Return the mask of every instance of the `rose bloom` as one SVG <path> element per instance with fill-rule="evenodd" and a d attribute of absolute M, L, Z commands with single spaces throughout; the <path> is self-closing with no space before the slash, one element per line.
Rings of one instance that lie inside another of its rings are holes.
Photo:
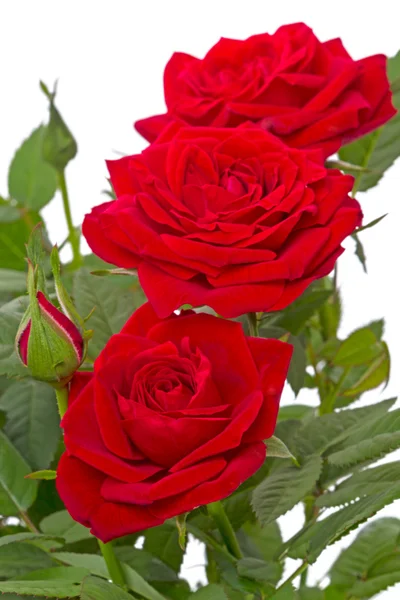
<path fill-rule="evenodd" d="M 292 351 L 291 345 L 276 340 L 246 337 L 240 324 L 205 314 L 186 312 L 163 321 L 159 320 L 148 303 L 134 313 L 120 333 L 112 337 L 96 361 L 93 373 L 77 373 L 72 383 L 68 410 L 62 421 L 66 450 L 59 463 L 56 482 L 59 493 L 72 517 L 87 527 L 103 541 L 161 524 L 166 519 L 228 496 L 263 464 L 266 453 L 264 441 L 274 433 L 281 395 Z"/>
<path fill-rule="evenodd" d="M 183 305 L 199 306 L 208 305 L 224 317 L 235 317 L 247 312 L 270 311 L 284 308 L 303 292 L 312 281 L 329 274 L 343 249 L 340 244 L 362 221 L 358 202 L 348 196 L 354 178 L 322 167 L 320 151 L 291 149 L 272 135 L 254 126 L 229 129 L 183 127 L 175 123 L 170 125 L 157 141 L 139 155 L 125 157 L 108 164 L 117 199 L 94 208 L 84 221 L 83 232 L 93 252 L 106 261 L 124 268 L 137 269 L 141 285 L 159 317 L 166 317 Z"/>
<path fill-rule="evenodd" d="M 149 141 L 153 141 L 168 121 L 176 119 L 194 126 L 233 127 L 247 121 L 258 123 L 262 128 L 270 131 L 294 147 L 322 147 L 326 156 L 334 152 L 343 144 L 379 127 L 395 114 L 386 73 L 386 56 L 376 55 L 355 61 L 350 56 L 338 38 L 323 43 L 318 40 L 311 29 L 301 22 L 281 27 L 272 35 L 267 34 L 255 35 L 243 41 L 223 38 L 213 46 L 202 60 L 183 53 L 175 53 L 166 66 L 164 76 L 164 90 L 167 113 L 136 121 L 135 128 Z"/>

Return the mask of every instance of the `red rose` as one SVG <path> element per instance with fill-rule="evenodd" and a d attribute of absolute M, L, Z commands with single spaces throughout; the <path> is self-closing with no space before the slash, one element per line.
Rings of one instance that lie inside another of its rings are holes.
<path fill-rule="evenodd" d="M 386 57 L 378 54 L 355 62 L 346 51 L 340 38 L 321 43 L 309 27 L 301 22 L 281 27 L 272 35 L 267 34 L 255 35 L 243 41 L 223 38 L 201 60 L 183 53 L 175 53 L 167 64 L 164 75 L 164 87 L 167 113 L 137 121 L 135 127 L 148 141 L 153 141 L 168 121 L 176 119 L 194 126 L 233 127 L 247 121 L 251 121 L 270 131 L 294 147 L 322 147 L 326 156 L 336 151 L 341 145 L 378 127 L 390 119 L 396 112 L 392 104 L 386 70 Z"/>
<path fill-rule="evenodd" d="M 113 336 L 95 363 L 94 373 L 76 373 L 70 393 L 70 406 L 62 422 L 67 452 L 62 456 L 57 473 L 57 488 L 69 512 L 75 520 L 91 528 L 94 535 L 105 541 L 160 524 L 166 519 L 228 496 L 263 464 L 266 452 L 263 441 L 273 435 L 281 395 L 293 347 L 280 341 L 245 337 L 240 324 L 204 314 L 186 313 L 160 322 L 150 305 L 146 304 L 136 311 L 119 334 Z"/>
<path fill-rule="evenodd" d="M 360 205 L 348 196 L 354 178 L 322 167 L 320 152 L 291 149 L 272 135 L 256 127 L 240 127 L 235 129 L 189 128 L 171 124 L 159 139 L 139 155 L 108 162 L 112 183 L 118 198 L 95 208 L 84 220 L 83 232 L 92 250 L 106 261 L 127 268 L 137 268 L 142 287 L 158 315 L 164 318 L 186 303 L 194 306 L 209 305 L 224 317 L 234 317 L 247 312 L 277 310 L 286 307 L 314 280 L 329 274 L 343 249 L 339 244 L 361 223 Z"/>

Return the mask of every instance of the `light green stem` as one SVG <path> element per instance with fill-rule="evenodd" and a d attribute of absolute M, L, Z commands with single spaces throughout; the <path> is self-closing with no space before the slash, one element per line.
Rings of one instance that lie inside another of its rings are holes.
<path fill-rule="evenodd" d="M 304 561 L 298 568 L 298 569 L 289 576 L 275 591 L 275 593 L 282 589 L 285 585 L 292 582 L 296 577 L 300 575 L 307 569 L 308 569 L 308 562 Z"/>
<path fill-rule="evenodd" d="M 209 514 L 213 519 L 218 528 L 222 538 L 228 550 L 235 558 L 240 559 L 243 557 L 240 549 L 239 544 L 232 526 L 224 510 L 222 503 L 218 501 L 207 505 Z"/>
<path fill-rule="evenodd" d="M 73 269 L 79 268 L 82 264 L 82 257 L 80 251 L 80 245 L 78 233 L 73 225 L 68 193 L 64 171 L 58 171 L 58 184 L 62 197 L 64 211 L 69 234 L 69 242 L 70 242 L 73 255 L 73 259 L 71 265 Z"/>
<path fill-rule="evenodd" d="M 104 543 L 99 540 L 98 539 L 98 543 L 104 559 L 106 563 L 110 577 L 113 583 L 122 587 L 125 588 L 127 587 L 125 578 L 122 566 L 115 554 L 112 542 Z"/>
<path fill-rule="evenodd" d="M 251 313 L 247 313 L 247 317 L 249 326 L 249 332 L 250 336 L 254 337 L 258 337 L 259 333 L 259 324 L 257 316 L 257 313 L 249 312 Z"/>

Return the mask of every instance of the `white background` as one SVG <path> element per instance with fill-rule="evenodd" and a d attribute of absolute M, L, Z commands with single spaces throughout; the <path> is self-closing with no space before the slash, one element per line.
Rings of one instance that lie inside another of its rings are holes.
<path fill-rule="evenodd" d="M 163 111 L 162 70 L 173 51 L 183 51 L 201 57 L 221 36 L 244 38 L 256 33 L 273 32 L 282 24 L 304 20 L 322 41 L 339 36 L 354 59 L 381 52 L 393 56 L 400 47 L 400 39 L 396 3 L 391 0 L 380 0 L 378 4 L 357 1 L 265 0 L 97 0 L 0 0 L 0 52 L 2 84 L 0 95 L 0 195 L 7 195 L 7 170 L 12 154 L 31 130 L 47 117 L 47 101 L 37 86 L 40 78 L 50 85 L 59 78 L 58 106 L 78 141 L 79 154 L 67 170 L 74 220 L 77 225 L 91 207 L 107 199 L 100 192 L 106 187 L 104 158 L 116 158 L 115 152 L 134 153 L 145 147 L 145 142 L 133 131 L 133 120 Z M 344 302 L 343 335 L 373 319 L 384 316 L 387 324 L 386 337 L 391 350 L 393 364 L 392 379 L 383 397 L 396 395 L 399 388 L 398 362 L 400 355 L 399 330 L 399 249 L 400 205 L 399 201 L 400 163 L 386 174 L 378 189 L 359 196 L 367 222 L 385 213 L 390 215 L 375 228 L 361 234 L 367 253 L 369 274 L 365 276 L 353 254 L 353 244 L 349 241 L 348 250 L 338 264 Z M 44 211 L 53 242 L 61 242 L 67 235 L 58 195 Z M 321 578 L 341 548 L 354 538 L 353 534 L 324 552 L 311 571 L 310 584 Z M 193 584 L 204 577 L 202 548 L 192 545 L 183 573 Z M 296 509 L 281 520 L 284 537 L 288 538 L 301 526 L 302 512 Z M 379 595 L 380 600 L 399 600 L 400 586 Z M 399 502 L 379 513 L 400 517 Z M 314 399 L 310 392 L 302 391 L 298 401 L 312 403 Z M 373 402 L 382 396 L 378 390 L 364 396 L 366 401 Z M 285 392 L 284 402 L 292 401 L 290 390 Z M 292 560 L 287 573 L 295 570 L 296 562 Z"/>

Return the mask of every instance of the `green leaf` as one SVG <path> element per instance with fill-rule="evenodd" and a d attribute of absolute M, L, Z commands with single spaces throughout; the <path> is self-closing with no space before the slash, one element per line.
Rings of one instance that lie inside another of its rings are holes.
<path fill-rule="evenodd" d="M 0 223 L 10 223 L 16 221 L 21 218 L 21 214 L 18 208 L 14 206 L 8 201 L 0 197 Z"/>
<path fill-rule="evenodd" d="M 367 273 L 366 258 L 366 257 L 363 245 L 360 240 L 356 232 L 351 235 L 355 242 L 355 254 L 359 260 L 365 273 Z"/>
<path fill-rule="evenodd" d="M 27 479 L 38 480 L 55 480 L 57 476 L 57 472 L 53 470 L 45 469 L 46 470 L 41 470 L 34 472 L 33 472 L 26 476 Z"/>
<path fill-rule="evenodd" d="M 209 584 L 209 585 L 202 587 L 194 593 L 190 595 L 189 600 L 228 600 L 228 597 L 225 592 L 223 587 L 219 585 L 215 584 Z"/>
<path fill-rule="evenodd" d="M 266 561 L 273 561 L 277 549 L 282 543 L 282 538 L 278 523 L 276 521 L 270 523 L 262 528 L 257 522 L 251 523 L 247 521 L 237 533 L 240 546 L 245 556 L 248 556 L 263 559 Z"/>
<path fill-rule="evenodd" d="M 22 457 L 7 438 L 2 431 L 0 434 L 0 514 L 7 516 L 17 514 L 21 511 L 26 511 L 34 501 L 37 493 L 37 483 L 23 478 L 30 472 L 30 468 Z"/>
<path fill-rule="evenodd" d="M 383 557 L 386 563 L 386 557 L 391 553 L 399 550 L 400 520 L 393 518 L 383 518 L 370 523 L 361 530 L 352 544 L 342 552 L 332 566 L 329 573 L 332 585 L 349 589 L 360 580 L 369 578 L 369 572 L 378 559 Z"/>
<path fill-rule="evenodd" d="M 382 492 L 390 486 L 400 480 L 400 462 L 389 463 L 373 468 L 369 468 L 355 474 L 348 478 L 333 491 L 322 495 L 318 497 L 315 503 L 317 507 L 329 507 L 342 505 L 362 497 Z"/>
<path fill-rule="evenodd" d="M 132 596 L 120 588 L 108 582 L 96 577 L 87 577 L 83 583 L 80 598 L 83 600 L 132 600 Z"/>
<path fill-rule="evenodd" d="M 238 491 L 227 498 L 223 502 L 224 509 L 230 522 L 235 530 L 240 528 L 246 521 L 250 521 L 254 519 L 254 514 L 251 505 L 251 493 L 249 489 L 244 489 Z"/>
<path fill-rule="evenodd" d="M 287 308 L 283 311 L 281 315 L 274 324 L 282 327 L 294 335 L 298 335 L 304 327 L 308 321 L 322 304 L 324 304 L 330 296 L 332 292 L 329 290 L 316 289 L 316 286 L 310 286 L 304 293 Z"/>
<path fill-rule="evenodd" d="M 359 581 L 352 586 L 349 592 L 353 597 L 366 599 L 374 596 L 399 582 L 400 582 L 400 568 L 395 571 L 378 576 L 377 576 L 366 581 Z"/>
<path fill-rule="evenodd" d="M 315 453 L 323 453 L 331 446 L 353 435 L 360 427 L 374 422 L 387 412 L 395 403 L 395 399 L 390 399 L 371 406 L 349 410 L 343 410 L 339 412 L 324 415 L 320 417 L 311 418 L 306 421 L 297 429 L 293 443 L 290 447 L 295 452 L 296 456 L 308 456 Z"/>
<path fill-rule="evenodd" d="M 88 355 L 92 358 L 96 357 L 113 334 L 119 332 L 136 307 L 142 303 L 143 297 L 132 289 L 122 289 L 117 287 L 107 278 L 98 278 L 91 275 L 86 268 L 77 271 L 74 278 L 74 297 L 76 308 L 82 316 L 89 315 L 91 311 L 95 309 L 89 321 L 89 327 L 94 330 L 94 335 L 89 344 Z M 126 278 L 128 281 L 126 285 L 131 285 L 130 278 Z"/>
<path fill-rule="evenodd" d="M 167 522 L 160 526 L 147 530 L 144 534 L 145 539 L 143 548 L 151 554 L 159 558 L 164 563 L 171 567 L 174 571 L 179 572 L 183 559 L 183 551 L 179 546 L 178 539 L 179 535 L 175 525 Z"/>
<path fill-rule="evenodd" d="M 88 528 L 74 521 L 67 511 L 63 510 L 51 514 L 43 519 L 40 524 L 40 528 L 45 534 L 59 536 L 65 539 L 65 544 L 70 544 L 84 539 L 91 538 L 92 536 Z"/>
<path fill-rule="evenodd" d="M 380 353 L 355 380 L 350 387 L 346 388 L 343 393 L 343 396 L 356 396 L 357 397 L 366 391 L 373 389 L 385 382 L 389 380 L 391 364 L 389 350 L 387 344 L 384 342 L 379 342 L 380 346 Z"/>
<path fill-rule="evenodd" d="M 77 154 L 77 144 L 71 132 L 65 123 L 54 103 L 56 92 L 56 85 L 53 93 L 50 94 L 44 84 L 40 82 L 41 88 L 50 101 L 50 117 L 49 122 L 44 129 L 42 145 L 42 151 L 43 159 L 57 171 L 63 171 L 67 165 Z"/>
<path fill-rule="evenodd" d="M 356 231 L 357 234 L 365 230 L 373 227 L 383 220 L 387 215 L 389 213 L 387 213 L 375 219 L 367 224 L 364 225 L 358 228 Z"/>
<path fill-rule="evenodd" d="M 18 328 L 27 305 L 27 297 L 22 298 L 18 298 L 4 305 L 0 309 L 0 376 L 5 375 L 9 377 L 14 376 L 25 376 L 29 375 L 29 371 L 20 361 L 15 352 L 15 339 Z"/>
<path fill-rule="evenodd" d="M 369 169 L 369 172 L 362 172 L 357 175 L 354 186 L 354 194 L 358 191 L 365 191 L 377 184 L 385 171 L 389 168 L 400 154 L 400 112 L 398 112 L 387 124 L 373 132 L 341 148 L 339 152 L 340 159 Z M 400 75 L 400 52 L 396 56 L 388 60 L 388 73 L 393 91 L 393 103 L 396 108 L 400 110 L 400 89 L 398 85 L 398 79 Z"/>
<path fill-rule="evenodd" d="M 307 558 L 309 563 L 313 563 L 324 549 L 346 535 L 352 530 L 371 517 L 378 511 L 398 497 L 400 488 L 400 484 L 396 484 L 379 494 L 360 499 L 359 501 L 349 505 L 324 519 L 318 521 L 296 538 L 289 551 L 289 556 L 293 558 Z"/>
<path fill-rule="evenodd" d="M 37 212 L 25 211 L 22 218 L 11 222 L 0 222 L 0 267 L 3 268 L 25 271 L 26 267 L 25 252 L 25 245 L 28 241 L 31 230 L 41 221 L 41 217 Z"/>
<path fill-rule="evenodd" d="M 26 139 L 16 153 L 11 163 L 8 176 L 9 195 L 16 200 L 21 205 L 31 210 L 38 211 L 46 205 L 53 197 L 56 191 L 57 186 L 56 171 L 44 161 L 42 154 L 42 149 L 45 131 L 45 128 L 41 125 Z"/>
<path fill-rule="evenodd" d="M 261 559 L 250 557 L 245 557 L 237 562 L 238 575 L 249 578 L 257 581 L 275 584 L 280 574 L 280 567 L 277 563 L 267 562 Z"/>
<path fill-rule="evenodd" d="M 0 592 L 4 593 L 8 592 L 15 593 L 22 596 L 27 595 L 32 595 L 41 597 L 61 599 L 62 598 L 73 598 L 79 596 L 80 592 L 80 586 L 67 580 L 57 581 L 48 580 L 42 581 L 12 581 L 0 582 Z"/>
<path fill-rule="evenodd" d="M 24 293 L 26 290 L 26 276 L 23 272 L 15 270 L 8 269 L 4 269 L 0 268 L 0 293 Z"/>
<path fill-rule="evenodd" d="M 400 445 L 400 409 L 390 412 L 373 421 L 364 424 L 360 423 L 356 431 L 333 452 L 329 454 L 328 459 L 329 464 L 336 466 L 352 465 L 362 463 L 372 459 L 380 458 L 390 451 L 397 449 Z"/>
<path fill-rule="evenodd" d="M 18 576 L 18 581 L 37 580 L 43 581 L 48 580 L 62 580 L 80 584 L 84 578 L 91 574 L 87 569 L 78 567 L 54 567 L 47 569 L 42 569 L 30 572 L 23 576 Z"/>
<path fill-rule="evenodd" d="M 272 436 L 265 441 L 267 448 L 267 457 L 275 457 L 293 460 L 296 464 L 297 460 L 289 450 L 283 441 L 276 437 L 277 436 Z"/>
<path fill-rule="evenodd" d="M 306 373 L 307 362 L 307 358 L 304 344 L 301 338 L 296 336 L 290 335 L 287 341 L 293 346 L 293 353 L 288 372 L 287 379 L 296 397 L 304 386 Z"/>
<path fill-rule="evenodd" d="M 295 594 L 293 586 L 289 583 L 290 584 L 286 584 L 278 590 L 271 596 L 269 600 L 295 600 Z"/>
<path fill-rule="evenodd" d="M 145 579 L 152 582 L 175 582 L 179 580 L 176 572 L 160 560 L 144 550 L 140 550 L 132 546 L 114 546 L 115 553 L 121 562 L 124 563 L 133 568 Z"/>
<path fill-rule="evenodd" d="M 299 600 L 324 600 L 324 591 L 318 588 L 305 587 L 301 587 L 298 591 Z"/>
<path fill-rule="evenodd" d="M 107 567 L 103 558 L 99 556 L 90 554 L 83 554 L 62 552 L 53 554 L 54 558 L 64 563 L 74 566 L 85 567 L 92 573 L 101 577 L 109 578 Z M 126 582 L 129 588 L 137 594 L 142 596 L 147 600 L 165 600 L 165 599 L 130 566 L 123 564 L 122 565 Z"/>
<path fill-rule="evenodd" d="M 24 532 L 12 535 L 8 535 L 0 538 L 0 547 L 20 542 L 30 542 L 51 541 L 55 541 L 59 543 L 63 543 L 64 542 L 63 538 L 41 534 L 39 533 Z"/>
<path fill-rule="evenodd" d="M 297 404 L 292 405 L 280 407 L 278 418 L 280 422 L 282 421 L 296 419 L 300 420 L 305 419 L 314 415 L 315 411 L 313 407 L 305 405 Z"/>
<path fill-rule="evenodd" d="M 0 399 L 0 409 L 6 413 L 7 421 L 4 431 L 15 446 L 33 469 L 45 468 L 50 465 L 55 453 L 60 437 L 59 419 L 57 405 L 54 391 L 50 386 L 32 379 L 28 379 L 13 383 L 6 391 Z"/>
<path fill-rule="evenodd" d="M 0 578 L 7 578 L 24 576 L 27 573 L 34 570 L 50 568 L 55 565 L 48 553 L 32 544 L 26 543 L 16 543 L 0 547 Z"/>
<path fill-rule="evenodd" d="M 256 515 L 263 525 L 268 524 L 287 512 L 303 499 L 304 496 L 311 491 L 320 474 L 321 468 L 321 460 L 319 456 L 310 456 L 300 468 L 290 465 L 275 471 L 260 484 L 253 493 L 253 498 L 252 502 Z"/>
<path fill-rule="evenodd" d="M 362 365 L 371 361 L 378 357 L 381 351 L 381 344 L 372 330 L 367 327 L 364 327 L 353 332 L 340 346 L 334 358 L 334 364 L 345 367 L 358 365 Z"/>

